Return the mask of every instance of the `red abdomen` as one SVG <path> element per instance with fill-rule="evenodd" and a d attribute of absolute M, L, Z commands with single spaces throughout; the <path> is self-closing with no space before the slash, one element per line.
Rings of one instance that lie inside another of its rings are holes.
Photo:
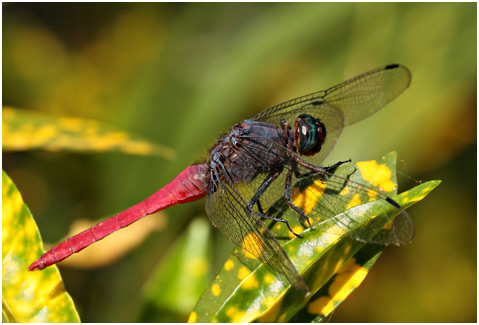
<path fill-rule="evenodd" d="M 206 195 L 208 191 L 209 179 L 208 164 L 202 164 L 188 167 L 183 171 L 169 183 L 158 191 L 143 201 L 120 213 L 66 240 L 60 244 L 52 248 L 29 266 L 30 272 L 37 269 L 41 270 L 62 260 L 116 231 L 127 226 L 145 216 L 159 211 L 176 204 L 189 202 L 200 199 Z"/>

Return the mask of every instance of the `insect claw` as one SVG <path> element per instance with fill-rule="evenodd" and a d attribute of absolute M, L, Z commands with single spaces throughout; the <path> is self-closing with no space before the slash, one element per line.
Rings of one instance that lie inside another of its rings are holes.
<path fill-rule="evenodd" d="M 299 238 L 304 238 L 299 234 L 295 233 L 294 231 L 290 230 L 291 233 L 295 235 L 295 236 Z"/>
<path fill-rule="evenodd" d="M 311 223 L 308 217 L 307 221 L 308 225 L 311 230 L 313 230 L 312 224 Z"/>
<path fill-rule="evenodd" d="M 322 168 L 326 171 L 329 171 L 335 169 L 345 163 L 349 163 L 353 161 L 350 159 L 347 160 L 343 161 L 340 161 L 331 166 Z"/>

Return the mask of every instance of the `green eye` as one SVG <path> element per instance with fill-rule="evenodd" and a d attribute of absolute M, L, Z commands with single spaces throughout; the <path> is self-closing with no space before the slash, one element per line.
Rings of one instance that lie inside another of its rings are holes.
<path fill-rule="evenodd" d="M 297 150 L 299 154 L 310 156 L 315 154 L 319 152 L 324 141 L 326 136 L 326 130 L 323 123 L 318 119 L 313 118 L 311 115 L 303 114 L 299 115 L 295 122 L 295 131 Z"/>

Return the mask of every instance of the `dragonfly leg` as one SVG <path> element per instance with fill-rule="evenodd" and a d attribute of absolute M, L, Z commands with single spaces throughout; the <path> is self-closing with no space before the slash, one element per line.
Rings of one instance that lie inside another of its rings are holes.
<path fill-rule="evenodd" d="M 268 219 L 276 222 L 280 222 L 285 223 L 289 231 L 297 237 L 302 238 L 302 236 L 294 232 L 290 226 L 288 221 L 285 219 L 277 218 L 273 217 L 253 211 L 250 211 L 253 213 L 258 216 L 262 218 Z"/>
<path fill-rule="evenodd" d="M 256 203 L 259 202 L 260 197 L 261 197 L 274 180 L 276 180 L 281 173 L 283 169 L 275 171 L 274 171 L 269 174 L 268 175 L 263 182 L 258 188 L 256 192 L 252 198 L 250 200 L 247 205 L 247 207 L 251 210 Z M 260 205 L 257 206 L 260 207 Z M 260 212 L 263 214 L 261 211 Z"/>
<path fill-rule="evenodd" d="M 336 163 L 335 164 L 328 167 L 324 167 L 322 168 L 326 171 L 329 171 L 335 169 L 341 165 L 345 163 L 350 163 L 351 161 L 351 159 L 349 159 L 345 161 L 340 161 Z"/>
<path fill-rule="evenodd" d="M 350 163 L 352 159 L 349 159 L 345 161 L 340 161 L 331 166 L 325 167 L 317 167 L 313 170 L 309 172 L 305 173 L 301 173 L 299 169 L 294 167 L 296 167 L 297 166 L 293 166 L 293 171 L 296 177 L 299 178 L 306 178 L 310 176 L 324 171 L 328 172 L 340 166 L 345 163 Z M 307 169 L 312 169 L 308 166 L 310 165 L 306 165 Z"/>
<path fill-rule="evenodd" d="M 360 191 L 365 194 L 368 191 L 372 191 L 379 197 L 383 199 L 390 204 L 399 209 L 402 209 L 401 205 L 385 194 L 380 190 L 379 191 L 375 189 L 369 187 L 363 184 L 360 184 L 352 181 L 348 181 L 349 186 L 355 186 L 356 191 Z M 297 164 L 311 170 L 312 172 L 323 173 L 335 168 L 343 164 L 351 161 L 350 159 L 346 161 L 341 161 L 329 167 L 323 168 L 324 167 L 319 167 L 304 161 L 299 157 L 295 159 Z M 344 179 L 345 183 L 348 180 Z"/>
<path fill-rule="evenodd" d="M 256 215 L 262 218 L 271 220 L 275 222 L 280 222 L 285 223 L 289 231 L 297 237 L 301 237 L 300 235 L 294 232 L 290 226 L 288 221 L 284 219 L 272 217 L 265 214 L 264 213 L 260 203 L 260 198 L 272 183 L 281 174 L 282 170 L 278 170 L 269 174 L 263 182 L 258 188 L 257 192 L 255 194 L 248 203 L 246 209 L 247 207 L 248 212 L 254 213 Z M 255 204 L 258 206 L 258 212 L 253 211 L 252 209 Z"/>
<path fill-rule="evenodd" d="M 311 230 L 312 226 L 308 217 L 305 215 L 303 210 L 294 205 L 292 201 L 291 200 L 291 189 L 292 175 L 293 169 L 291 165 L 288 168 L 287 176 L 286 177 L 286 181 L 285 198 L 289 206 L 300 215 L 301 218 L 307 222 Z"/>
<path fill-rule="evenodd" d="M 261 202 L 259 199 L 256 203 L 258 210 L 261 215 L 265 215 L 264 211 L 262 207 Z M 275 219 L 274 221 L 273 219 L 272 221 L 268 227 L 271 229 L 276 223 Z M 261 218 L 265 219 L 267 218 L 263 217 Z M 269 220 L 271 220 L 270 218 Z"/>
<path fill-rule="evenodd" d="M 258 209 L 258 211 L 262 214 L 264 214 L 264 212 L 261 205 L 259 198 L 257 202 L 256 202 Z"/>
<path fill-rule="evenodd" d="M 310 170 L 313 172 L 321 173 L 328 172 L 328 171 L 336 168 L 345 163 L 351 162 L 351 158 L 345 161 L 340 161 L 331 166 L 327 167 L 321 167 L 310 163 L 303 160 L 299 157 L 293 156 L 294 159 L 297 164 Z M 304 178 L 304 175 L 300 176 Z M 306 173 L 309 174 L 311 173 Z"/>

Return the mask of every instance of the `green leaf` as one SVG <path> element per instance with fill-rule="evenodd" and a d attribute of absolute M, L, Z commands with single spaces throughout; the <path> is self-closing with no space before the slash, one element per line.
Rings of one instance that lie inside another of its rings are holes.
<path fill-rule="evenodd" d="M 57 266 L 50 267 L 40 272 L 28 272 L 28 266 L 46 251 L 42 248 L 42 241 L 38 229 L 28 208 L 23 201 L 21 195 L 15 185 L 3 170 L 2 172 L 2 301 L 3 321 L 12 322 L 79 322 L 80 320 L 70 295 L 66 292 Z"/>
<path fill-rule="evenodd" d="M 318 320 L 330 314 L 362 281 L 384 247 L 355 240 L 358 233 L 362 234 L 361 238 L 372 239 L 376 232 L 386 226 L 400 211 L 384 200 L 374 200 L 366 195 L 357 197 L 350 194 L 334 195 L 335 203 L 341 211 L 334 220 L 341 222 L 341 226 L 326 222 L 317 224 L 312 231 L 308 230 L 301 233 L 302 238 L 295 238 L 283 241 L 283 248 L 290 258 L 314 295 L 307 295 L 293 288 L 267 265 L 261 264 L 237 249 L 234 250 L 217 277 L 204 292 L 190 316 L 190 322 L 247 322 L 258 320 L 265 322 L 285 322 L 292 319 L 295 315 L 302 321 Z M 397 186 L 395 177 L 396 153 L 391 153 L 376 161 L 361 162 L 353 166 L 341 166 L 333 173 L 376 188 L 382 188 L 387 194 L 393 194 Z M 391 197 L 405 208 L 424 198 L 440 182 L 432 181 L 418 186 L 400 195 Z M 285 230 L 277 225 L 275 235 L 284 237 Z M 310 198 L 304 198 L 305 204 L 309 204 Z M 317 301 L 322 295 L 328 298 Z M 328 203 L 332 201 L 334 197 L 328 197 Z M 318 201 L 314 205 L 322 203 Z"/>
<path fill-rule="evenodd" d="M 317 291 L 304 308 L 291 319 L 292 322 L 319 322 L 330 316 L 335 309 L 360 285 L 367 275 L 369 271 L 382 253 L 384 246 L 371 244 L 367 244 L 349 259 L 339 271 L 335 273 L 327 283 Z M 441 181 L 431 181 L 420 185 L 394 198 L 399 203 L 405 208 L 410 206 L 423 198 L 438 185 Z"/>
<path fill-rule="evenodd" d="M 144 288 L 145 307 L 142 314 L 150 316 L 148 319 L 156 319 L 159 317 L 150 317 L 154 312 L 156 314 L 161 313 L 163 321 L 167 312 L 171 317 L 170 321 L 182 322 L 194 306 L 204 289 L 211 280 L 211 271 L 210 267 L 211 253 L 211 226 L 205 217 L 201 218 L 196 218 L 189 226 L 184 233 L 174 244 L 165 255 L 160 265 L 146 284 Z"/>
<path fill-rule="evenodd" d="M 3 137 L 2 146 L 4 150 L 17 151 L 40 149 L 50 151 L 91 151 L 95 152 L 116 151 L 128 154 L 145 155 L 154 155 L 169 159 L 173 158 L 175 154 L 174 150 L 158 144 L 153 144 L 145 140 L 130 134 L 116 127 L 104 124 L 97 121 L 73 117 L 52 116 L 36 112 L 4 107 L 2 124 L 3 130 Z"/>

